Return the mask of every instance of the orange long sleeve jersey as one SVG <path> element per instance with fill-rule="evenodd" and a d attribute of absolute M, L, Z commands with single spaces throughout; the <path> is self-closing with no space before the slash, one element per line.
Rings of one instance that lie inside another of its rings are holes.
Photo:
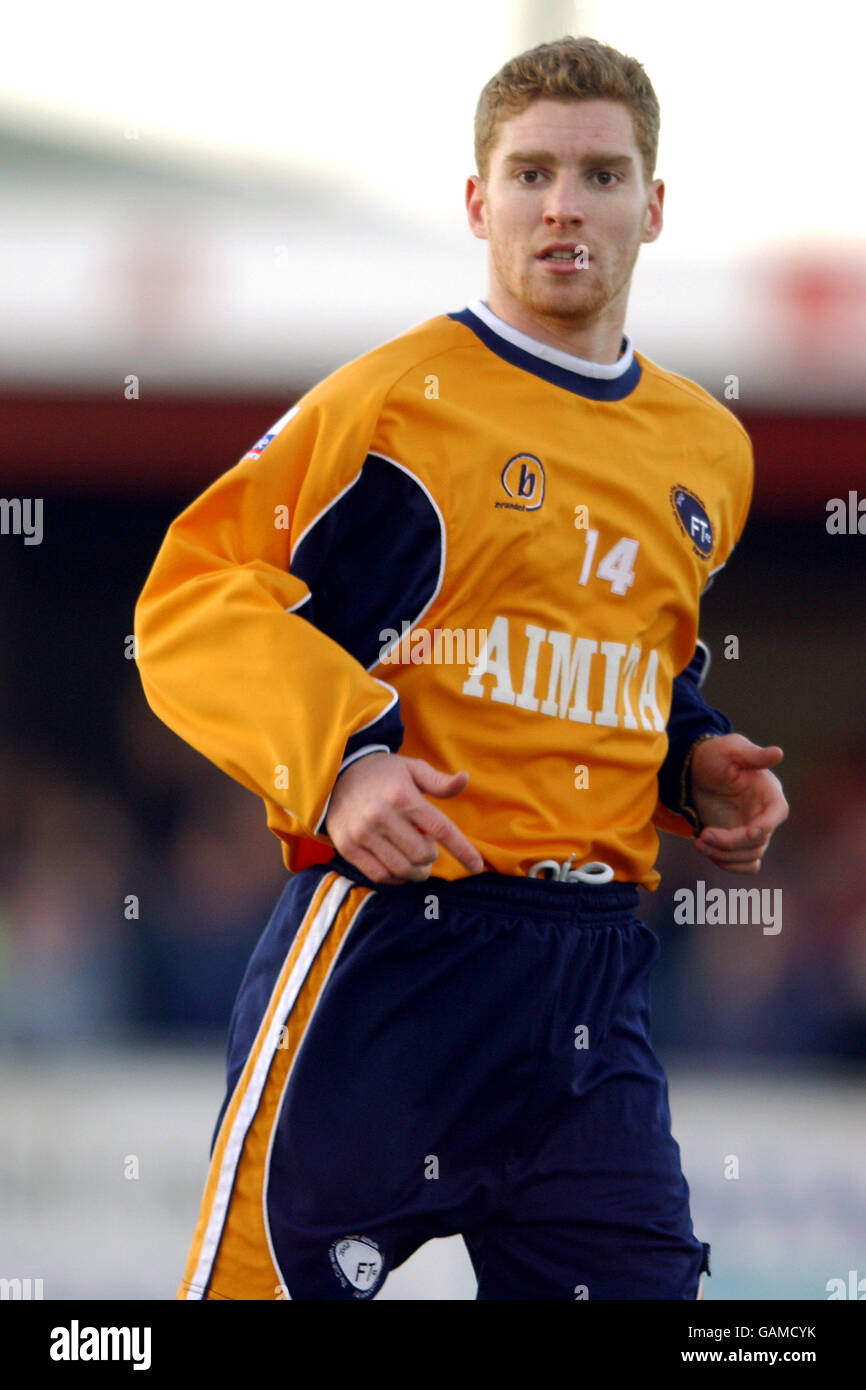
<path fill-rule="evenodd" d="M 687 748 L 702 731 L 725 732 L 731 725 L 696 695 L 699 596 L 741 536 L 752 493 L 752 455 L 748 437 L 733 415 L 699 387 L 635 354 L 627 336 L 616 364 L 594 365 L 534 341 L 502 322 L 479 299 L 460 312 L 435 317 L 341 368 L 308 392 L 239 463 L 214 483 L 172 523 L 136 608 L 138 666 L 150 706 L 176 733 L 265 800 L 269 828 L 283 840 L 285 865 L 293 871 L 334 852 L 324 828 L 331 790 L 342 767 L 373 749 L 397 751 L 448 771 L 467 769 L 469 786 L 443 807 L 494 870 L 524 875 L 538 859 L 604 860 L 618 879 L 656 887 L 657 826 L 691 833 L 683 796 L 658 798 L 660 768 L 675 787 Z M 675 676 L 691 674 L 675 768 L 666 733 Z M 443 849 L 432 873 L 454 879 L 467 871 Z"/>

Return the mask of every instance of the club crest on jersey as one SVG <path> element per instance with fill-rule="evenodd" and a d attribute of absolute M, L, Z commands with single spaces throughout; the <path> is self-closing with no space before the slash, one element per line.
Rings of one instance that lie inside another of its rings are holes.
<path fill-rule="evenodd" d="M 510 458 L 503 469 L 501 476 L 502 487 L 511 500 L 507 502 L 496 501 L 495 507 L 525 511 L 539 510 L 544 500 L 545 478 L 543 467 L 540 460 L 535 456 L 528 453 L 521 453 Z"/>
<path fill-rule="evenodd" d="M 712 553 L 714 542 L 712 527 L 709 518 L 702 502 L 694 493 L 681 485 L 676 485 L 671 490 L 670 497 L 672 507 L 682 530 L 691 543 L 696 554 L 703 558 L 708 558 Z"/>
<path fill-rule="evenodd" d="M 381 1279 L 384 1261 L 378 1245 L 368 1237 L 351 1236 L 335 1240 L 330 1247 L 330 1261 L 335 1274 L 344 1287 L 351 1286 L 354 1292 L 352 1296 L 358 1298 L 370 1297 L 376 1289 Z"/>

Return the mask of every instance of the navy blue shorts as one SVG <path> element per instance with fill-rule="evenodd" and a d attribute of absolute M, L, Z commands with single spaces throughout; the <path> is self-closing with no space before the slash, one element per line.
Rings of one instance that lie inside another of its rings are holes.
<path fill-rule="evenodd" d="M 666 1078 L 649 1040 L 649 977 L 660 948 L 656 935 L 634 917 L 638 896 L 633 884 L 589 885 L 484 874 L 459 880 L 380 886 L 338 858 L 291 877 L 250 960 L 229 1028 L 228 1088 L 214 1137 L 210 1173 L 179 1297 L 239 1300 L 372 1298 L 391 1271 L 431 1238 L 462 1234 L 478 1278 L 478 1299 L 696 1299 L 709 1248 L 694 1237 L 678 1147 L 671 1135 Z"/>

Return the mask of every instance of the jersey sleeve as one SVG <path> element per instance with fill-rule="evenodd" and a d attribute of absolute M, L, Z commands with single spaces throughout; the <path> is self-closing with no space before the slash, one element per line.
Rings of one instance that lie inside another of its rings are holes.
<path fill-rule="evenodd" d="M 235 466 L 211 485 L 171 525 L 138 601 L 135 618 L 138 668 L 150 707 L 174 732 L 266 802 L 269 827 L 290 845 L 313 836 L 327 844 L 323 826 L 331 790 L 340 771 L 353 759 L 376 750 L 396 753 L 404 738 L 398 698 L 394 688 L 370 675 L 364 662 L 331 634 L 319 615 L 327 609 L 346 546 L 352 508 L 340 504 L 360 476 L 381 403 L 374 399 L 338 403 L 313 391 Z"/>
<path fill-rule="evenodd" d="M 652 821 L 657 827 L 682 836 L 695 836 L 701 828 L 691 796 L 690 768 L 694 748 L 702 739 L 731 733 L 733 726 L 727 715 L 704 702 L 701 689 L 709 669 L 710 653 L 706 645 L 699 640 L 693 656 L 687 667 L 674 679 L 671 710 L 667 725 L 668 750 L 658 776 L 659 798 Z M 751 442 L 742 427 L 737 425 L 736 476 L 737 483 L 731 503 L 731 518 L 726 531 L 726 541 L 721 562 L 712 571 L 704 588 L 705 593 L 740 541 L 748 516 L 753 492 L 754 470 Z"/>
<path fill-rule="evenodd" d="M 709 667 L 709 649 L 700 641 L 691 662 L 674 680 L 671 711 L 668 722 L 668 751 L 659 773 L 659 800 L 653 822 L 657 827 L 684 836 L 692 836 L 699 831 L 699 819 L 692 803 L 689 772 L 694 746 L 703 739 L 732 732 L 732 724 L 724 713 L 706 704 L 700 691 Z"/>

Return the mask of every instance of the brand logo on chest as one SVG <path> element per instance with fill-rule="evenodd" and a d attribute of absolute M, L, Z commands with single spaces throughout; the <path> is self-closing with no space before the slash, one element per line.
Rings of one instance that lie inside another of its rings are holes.
<path fill-rule="evenodd" d="M 495 507 L 524 511 L 538 510 L 543 505 L 545 489 L 545 476 L 542 463 L 537 457 L 528 453 L 521 453 L 510 458 L 503 469 L 501 476 L 501 484 L 510 501 L 506 502 L 496 502 Z"/>

